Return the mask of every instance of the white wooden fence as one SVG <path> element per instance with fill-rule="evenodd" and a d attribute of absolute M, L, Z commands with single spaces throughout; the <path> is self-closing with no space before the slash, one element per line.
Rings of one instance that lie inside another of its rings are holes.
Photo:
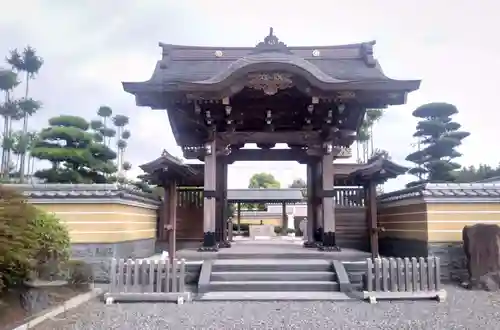
<path fill-rule="evenodd" d="M 159 260 L 139 259 L 132 260 L 116 259 L 112 259 L 111 262 L 109 291 L 105 295 L 106 304 L 110 304 L 116 301 L 175 301 L 178 303 L 191 300 L 190 292 L 186 292 L 185 283 L 186 264 L 184 259 L 179 260 L 175 259 L 172 261 L 163 259 Z"/>
<path fill-rule="evenodd" d="M 438 257 L 432 257 L 424 258 L 383 258 L 367 259 L 367 270 L 365 284 L 364 298 L 373 303 L 378 299 L 436 299 L 442 302 L 446 297 L 446 293 L 441 287 L 440 261 Z"/>

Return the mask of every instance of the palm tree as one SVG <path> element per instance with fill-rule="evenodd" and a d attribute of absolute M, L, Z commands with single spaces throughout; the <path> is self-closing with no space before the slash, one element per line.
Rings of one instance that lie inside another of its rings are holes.
<path fill-rule="evenodd" d="M 23 134 L 22 130 L 18 130 L 13 132 L 12 132 L 11 136 L 12 146 L 12 152 L 16 159 L 14 163 L 15 172 L 18 172 L 14 175 L 20 177 L 19 167 L 20 165 L 20 160 L 21 156 L 26 150 L 27 145 L 23 142 L 27 141 L 23 138 Z"/>
<path fill-rule="evenodd" d="M 102 121 L 100 120 L 91 120 L 90 123 L 90 127 L 94 132 L 94 138 L 95 142 L 102 143 L 104 143 L 104 137 L 101 133 L 104 127 L 104 125 Z"/>
<path fill-rule="evenodd" d="M 368 109 L 366 112 L 365 117 L 360 127 L 356 141 L 357 151 L 357 162 L 367 162 L 370 156 L 374 151 L 373 127 L 375 123 L 379 121 L 383 115 L 383 110 L 379 109 Z M 360 146 L 362 149 L 362 157 L 360 157 Z"/>
<path fill-rule="evenodd" d="M 43 64 L 43 59 L 37 55 L 35 49 L 28 45 L 21 54 L 15 49 L 11 51 L 7 61 L 18 74 L 25 73 L 25 92 L 24 99 L 20 102 L 19 107 L 23 120 L 22 139 L 24 140 L 23 144 L 27 144 L 28 136 L 28 119 L 41 107 L 40 103 L 29 98 L 29 92 L 30 80 L 35 79 L 35 78 Z M 26 150 L 22 151 L 23 152 L 20 156 L 20 165 L 19 170 L 21 183 L 24 182 L 26 155 Z"/>
<path fill-rule="evenodd" d="M 126 138 L 127 140 L 130 136 L 130 131 L 124 131 L 124 127 L 129 123 L 129 117 L 122 115 L 117 115 L 113 117 L 113 122 L 117 130 L 117 136 L 119 137 L 117 141 L 118 157 L 117 161 L 118 167 L 118 173 L 121 174 L 122 170 L 124 149 L 125 150 L 127 146 Z"/>
<path fill-rule="evenodd" d="M 16 72 L 9 70 L 0 69 L 0 89 L 4 94 L 4 102 L 0 104 L 0 115 L 4 120 L 4 126 L 2 140 L 2 150 L 1 173 L 4 178 L 7 178 L 9 174 L 10 152 L 12 146 L 11 135 L 12 119 L 18 118 L 19 112 L 18 103 L 10 97 L 13 90 L 19 83 Z"/>
<path fill-rule="evenodd" d="M 33 175 L 35 166 L 36 157 L 32 157 L 31 151 L 35 146 L 39 140 L 39 133 L 35 131 L 31 131 L 33 132 L 28 132 L 28 142 L 27 149 L 29 150 L 27 166 L 27 172 L 26 170 L 27 175 L 31 177 L 32 179 Z"/>
<path fill-rule="evenodd" d="M 125 173 L 129 171 L 132 167 L 132 164 L 130 162 L 126 161 L 124 161 L 122 165 L 123 170 Z"/>
<path fill-rule="evenodd" d="M 103 136 L 104 145 L 109 146 L 111 138 L 115 136 L 115 131 L 107 127 L 107 120 L 111 117 L 113 112 L 111 108 L 108 106 L 102 106 L 98 108 L 97 114 L 103 119 L 102 126 L 101 128 L 100 126 L 100 132 Z"/>

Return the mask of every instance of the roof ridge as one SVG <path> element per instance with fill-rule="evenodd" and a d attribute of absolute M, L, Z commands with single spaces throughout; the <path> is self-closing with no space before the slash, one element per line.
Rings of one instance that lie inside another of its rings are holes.
<path fill-rule="evenodd" d="M 172 44 L 160 42 L 157 44 L 164 50 L 182 49 L 189 50 L 251 50 L 255 49 L 255 46 L 214 46 L 192 45 Z M 287 46 L 288 49 L 291 50 L 328 49 L 338 49 L 355 48 L 359 48 L 368 46 L 372 46 L 376 44 L 376 40 L 370 40 L 370 41 L 354 43 L 334 45 L 296 46 Z"/>

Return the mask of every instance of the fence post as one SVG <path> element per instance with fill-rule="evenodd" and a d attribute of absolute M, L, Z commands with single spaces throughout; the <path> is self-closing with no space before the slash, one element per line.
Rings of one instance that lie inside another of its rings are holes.
<path fill-rule="evenodd" d="M 419 274 L 418 267 L 417 259 L 414 257 L 412 257 L 411 260 L 411 264 L 412 272 L 411 277 L 412 275 L 412 291 L 417 292 L 415 291 L 419 291 L 418 274 Z"/>
<path fill-rule="evenodd" d="M 124 259 L 119 259 L 118 268 L 118 290 L 119 292 L 123 292 L 124 288 L 124 284 L 125 276 L 124 272 L 125 268 L 125 263 Z"/>
<path fill-rule="evenodd" d="M 162 288 L 162 274 L 163 270 L 164 260 L 160 259 L 161 260 L 155 260 L 156 276 L 156 292 L 159 293 L 161 292 Z"/>
<path fill-rule="evenodd" d="M 440 283 L 441 277 L 440 260 L 438 257 L 434 257 L 435 273 L 435 290 L 438 291 L 442 288 L 441 287 Z"/>
<path fill-rule="evenodd" d="M 420 274 L 419 272 L 420 282 L 420 291 L 424 291 L 428 289 L 426 282 L 427 277 L 426 276 L 426 270 L 427 266 L 423 257 L 420 257 L 419 260 L 419 268 Z"/>
<path fill-rule="evenodd" d="M 140 290 L 139 280 L 141 276 L 140 275 L 140 269 L 142 264 L 142 260 L 141 259 L 137 260 L 137 258 L 134 262 L 134 269 L 132 277 L 133 277 L 133 292 L 139 292 Z"/>
<path fill-rule="evenodd" d="M 394 258 L 390 258 L 389 260 L 390 280 L 390 290 L 393 291 L 398 291 L 397 280 L 397 276 L 398 270 L 396 262 Z"/>
<path fill-rule="evenodd" d="M 373 292 L 373 262 L 371 258 L 367 258 L 367 284 L 366 282 L 367 287 L 367 291 L 371 292 L 372 290 Z"/>
<path fill-rule="evenodd" d="M 179 292 L 177 291 L 178 277 L 178 259 L 174 259 L 172 260 L 171 271 L 171 279 L 172 277 L 171 284 L 171 291 L 166 291 L 169 292 Z"/>
<path fill-rule="evenodd" d="M 186 269 L 185 259 L 181 259 L 180 264 L 180 273 L 179 288 L 179 292 L 185 292 L 185 275 Z"/>
<path fill-rule="evenodd" d="M 374 261 L 374 271 L 375 287 L 375 291 L 380 291 L 381 289 L 381 259 L 379 258 L 375 258 Z"/>

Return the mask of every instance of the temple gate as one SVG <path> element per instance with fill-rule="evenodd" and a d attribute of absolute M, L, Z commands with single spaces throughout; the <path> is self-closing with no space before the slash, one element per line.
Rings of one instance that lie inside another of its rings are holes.
<path fill-rule="evenodd" d="M 227 165 L 239 160 L 295 160 L 307 165 L 308 236 L 312 239 L 304 245 L 326 251 L 339 251 L 338 230 L 347 232 L 348 220 L 343 220 L 334 209 L 340 204 L 336 187 L 341 179 L 336 173 L 338 164 L 334 164 L 334 159 L 351 157 L 349 148 L 355 139 L 367 108 L 382 108 L 392 105 L 404 104 L 408 93 L 419 88 L 420 80 L 394 80 L 385 76 L 373 55 L 373 42 L 339 46 L 319 47 L 288 47 L 276 37 L 272 30 L 257 47 L 193 47 L 162 44 L 162 58 L 158 63 L 151 79 L 145 82 L 123 82 L 126 91 L 135 95 L 137 104 L 167 111 L 174 136 L 186 159 L 198 159 L 203 161 L 203 251 L 216 251 L 220 247 L 229 247 L 225 225 L 227 217 Z M 372 252 L 378 251 L 376 235 L 375 183 L 405 171 L 384 159 L 378 159 L 369 164 L 364 164 L 345 177 L 363 190 L 368 207 L 369 231 Z M 242 148 L 249 143 L 255 143 L 261 149 L 251 150 Z M 273 149 L 276 144 L 286 144 L 288 149 Z M 359 200 L 360 193 L 356 192 L 348 201 Z"/>

